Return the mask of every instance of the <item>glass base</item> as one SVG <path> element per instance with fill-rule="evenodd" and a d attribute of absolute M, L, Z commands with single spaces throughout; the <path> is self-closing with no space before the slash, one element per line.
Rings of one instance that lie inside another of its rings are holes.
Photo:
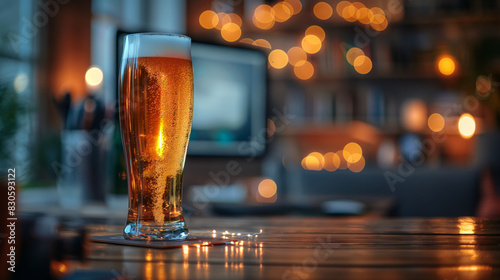
<path fill-rule="evenodd" d="M 131 240 L 156 240 L 160 241 L 171 240 L 185 240 L 188 236 L 189 232 L 184 222 L 173 222 L 160 225 L 153 223 L 144 222 L 139 225 L 135 222 L 127 222 L 127 223 L 123 231 L 124 238 Z"/>

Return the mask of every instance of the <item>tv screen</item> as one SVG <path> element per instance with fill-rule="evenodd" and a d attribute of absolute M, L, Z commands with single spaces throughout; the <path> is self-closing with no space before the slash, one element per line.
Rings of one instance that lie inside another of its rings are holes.
<path fill-rule="evenodd" d="M 261 52 L 253 49 L 239 48 L 192 42 L 192 57 L 194 76 L 194 103 L 193 124 L 188 152 L 189 155 L 236 156 L 260 156 L 264 151 L 264 139 L 259 139 L 259 133 L 266 130 L 266 112 L 265 107 L 267 84 L 267 57 Z"/>

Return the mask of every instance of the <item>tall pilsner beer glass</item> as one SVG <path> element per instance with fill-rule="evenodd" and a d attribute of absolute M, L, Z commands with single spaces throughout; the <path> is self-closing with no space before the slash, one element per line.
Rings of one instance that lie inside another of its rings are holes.
<path fill-rule="evenodd" d="M 193 75 L 190 51 L 191 41 L 189 37 L 179 35 L 144 33 L 125 36 L 120 78 L 120 124 L 127 165 L 129 197 L 128 217 L 123 233 L 125 238 L 139 240 L 183 240 L 189 235 L 182 213 L 182 176 L 192 121 L 193 99 Z"/>

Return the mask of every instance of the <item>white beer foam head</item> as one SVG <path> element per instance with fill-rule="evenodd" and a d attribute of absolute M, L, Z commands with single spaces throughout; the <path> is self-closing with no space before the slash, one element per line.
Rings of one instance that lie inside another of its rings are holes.
<path fill-rule="evenodd" d="M 186 59 L 190 60 L 191 56 L 190 47 L 191 39 L 186 36 L 173 34 L 151 33 L 137 33 L 125 36 L 124 43 L 123 59 L 134 57 L 169 57 Z"/>

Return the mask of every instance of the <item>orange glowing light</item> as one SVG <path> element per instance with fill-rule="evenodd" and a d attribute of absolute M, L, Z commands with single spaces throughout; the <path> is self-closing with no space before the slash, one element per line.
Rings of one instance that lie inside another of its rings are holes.
<path fill-rule="evenodd" d="M 237 24 L 240 28 L 242 24 L 242 20 L 240 16 L 234 13 L 230 13 L 229 15 L 231 22 Z"/>
<path fill-rule="evenodd" d="M 256 27 L 261 28 L 259 29 L 267 30 L 273 27 L 275 23 L 275 21 L 273 20 L 266 23 L 260 22 L 254 15 L 252 18 L 252 21 Z"/>
<path fill-rule="evenodd" d="M 357 8 L 354 5 L 350 4 L 343 9 L 342 14 L 341 16 L 347 21 L 351 22 L 355 22 L 357 20 L 356 16 L 357 12 Z"/>
<path fill-rule="evenodd" d="M 373 19 L 371 23 L 371 27 L 375 30 L 380 31 L 382 31 L 386 29 L 388 25 L 388 22 L 385 16 L 380 14 L 377 14 L 373 16 Z"/>
<path fill-rule="evenodd" d="M 338 169 L 340 165 L 341 160 L 337 154 L 332 152 L 329 152 L 324 155 L 325 162 L 324 169 L 332 172 Z"/>
<path fill-rule="evenodd" d="M 302 61 L 306 61 L 307 59 L 307 55 L 305 51 L 302 48 L 298 47 L 293 47 L 288 50 L 287 55 L 289 59 L 289 63 L 294 66 L 299 62 Z"/>
<path fill-rule="evenodd" d="M 354 65 L 354 60 L 360 56 L 364 56 L 364 53 L 360 48 L 354 47 L 350 49 L 349 49 L 346 54 L 346 58 L 348 62 L 352 65 Z"/>
<path fill-rule="evenodd" d="M 289 19 L 293 14 L 293 8 L 289 3 L 283 2 L 277 2 L 273 7 L 275 14 L 275 21 L 279 22 L 283 22 Z"/>
<path fill-rule="evenodd" d="M 240 40 L 239 41 L 239 42 L 249 44 L 251 44 L 255 41 L 249 38 L 244 38 Z"/>
<path fill-rule="evenodd" d="M 303 60 L 295 64 L 294 69 L 294 73 L 296 77 L 302 80 L 307 80 L 311 78 L 314 74 L 314 69 L 313 65 L 309 62 L 305 60 Z"/>
<path fill-rule="evenodd" d="M 304 165 L 306 170 L 314 170 L 318 171 L 321 170 L 320 164 L 318 159 L 314 157 L 308 156 L 306 156 L 303 160 Z"/>
<path fill-rule="evenodd" d="M 319 171 L 324 168 L 323 167 L 325 163 L 325 160 L 322 154 L 317 152 L 312 152 L 302 160 L 302 166 L 305 168 L 303 169 Z"/>
<path fill-rule="evenodd" d="M 403 127 L 409 131 L 416 132 L 423 130 L 425 128 L 427 119 L 427 108 L 424 102 L 420 100 L 411 100 L 402 105 L 402 121 Z"/>
<path fill-rule="evenodd" d="M 146 254 L 145 258 L 146 262 L 147 260 L 148 262 L 153 260 L 153 256 L 151 252 L 148 251 Z"/>
<path fill-rule="evenodd" d="M 320 164 L 320 165 L 322 169 L 325 163 L 325 160 L 323 155 L 321 153 L 317 152 L 313 152 L 308 155 L 315 158 L 316 158 Z"/>
<path fill-rule="evenodd" d="M 85 78 L 87 85 L 94 87 L 98 86 L 102 83 L 103 79 L 103 73 L 101 69 L 95 66 L 91 67 L 86 71 Z"/>
<path fill-rule="evenodd" d="M 305 52 L 312 54 L 316 53 L 321 49 L 322 45 L 321 41 L 317 36 L 313 35 L 306 35 L 303 39 L 301 43 L 302 47 L 303 48 Z"/>
<path fill-rule="evenodd" d="M 365 165 L 365 158 L 361 156 L 361 158 L 357 161 L 353 163 L 348 162 L 348 166 L 349 170 L 356 173 L 360 172 L 364 169 Z"/>
<path fill-rule="evenodd" d="M 351 143 L 346 144 L 343 150 L 343 156 L 345 160 L 349 163 L 354 163 L 358 161 L 362 158 L 362 149 L 359 144 L 358 144 L 354 142 L 349 142 Z"/>
<path fill-rule="evenodd" d="M 272 48 L 270 43 L 267 40 L 263 39 L 258 39 L 256 40 L 251 44 L 254 45 L 270 49 Z"/>
<path fill-rule="evenodd" d="M 230 22 L 230 18 L 226 13 L 220 12 L 218 13 L 217 14 L 217 25 L 216 23 L 215 27 L 217 30 L 221 30 L 225 23 L 229 23 Z"/>
<path fill-rule="evenodd" d="M 374 7 L 370 9 L 374 16 L 375 15 L 383 15 L 385 18 L 385 13 L 381 8 L 377 7 Z"/>
<path fill-rule="evenodd" d="M 293 15 L 295 15 L 299 13 L 302 9 L 302 4 L 300 0 L 284 0 L 283 2 L 287 3 L 291 6 L 293 11 Z"/>
<path fill-rule="evenodd" d="M 277 190 L 277 186 L 275 182 L 273 180 L 269 179 L 265 179 L 261 181 L 258 186 L 258 191 L 261 196 L 265 198 L 270 198 L 274 196 L 276 194 Z"/>
<path fill-rule="evenodd" d="M 463 138 L 470 138 L 474 135 L 476 127 L 476 124 L 473 116 L 469 114 L 465 113 L 466 114 L 462 114 L 459 120 L 458 125 L 459 132 Z"/>
<path fill-rule="evenodd" d="M 461 217 L 459 218 L 458 219 L 459 224 L 458 222 L 459 233 L 462 234 L 474 234 L 475 232 L 475 228 L 474 219 L 473 219 L 470 217 Z"/>
<path fill-rule="evenodd" d="M 363 56 L 358 56 L 354 61 L 353 65 L 356 71 L 361 74 L 365 74 L 369 73 L 372 69 L 372 62 L 370 58 L 366 56 L 362 55 Z"/>
<path fill-rule="evenodd" d="M 238 40 L 240 38 L 241 34 L 241 30 L 239 26 L 237 24 L 233 23 L 228 23 L 224 25 L 221 30 L 221 34 L 224 39 L 229 42 L 233 42 Z"/>
<path fill-rule="evenodd" d="M 266 24 L 267 23 L 274 22 L 275 20 L 275 13 L 274 9 L 270 6 L 265 4 L 262 4 L 255 9 L 254 16 L 256 21 Z"/>
<path fill-rule="evenodd" d="M 428 125 L 429 129 L 435 132 L 439 132 L 440 131 L 444 128 L 445 122 L 443 116 L 438 113 L 433 113 L 435 114 L 430 115 L 428 119 Z"/>
<path fill-rule="evenodd" d="M 284 67 L 288 64 L 288 57 L 286 53 L 282 50 L 278 49 L 275 49 L 269 54 L 268 59 L 271 66 L 277 69 L 280 69 Z"/>
<path fill-rule="evenodd" d="M 343 170 L 347 168 L 348 166 L 347 167 L 347 162 L 344 157 L 343 154 L 343 150 L 340 150 L 335 153 L 335 155 L 336 153 L 339 159 L 340 159 L 340 163 L 338 167 L 338 169 L 342 169 Z"/>
<path fill-rule="evenodd" d="M 456 67 L 454 59 L 451 56 L 447 55 L 443 55 L 438 58 L 438 66 L 439 72 L 443 74 L 444 75 L 452 75 L 455 71 Z"/>
<path fill-rule="evenodd" d="M 365 7 L 359 8 L 356 14 L 356 17 L 359 22 L 365 24 L 369 24 L 373 21 L 374 17 L 373 12 L 369 9 Z"/>
<path fill-rule="evenodd" d="M 347 1 L 342 1 L 338 3 L 336 7 L 336 11 L 339 16 L 343 17 L 343 10 L 347 7 L 351 5 L 351 3 Z"/>
<path fill-rule="evenodd" d="M 360 2 L 353 2 L 352 5 L 356 8 L 356 12 L 354 16 L 357 19 L 355 20 L 359 20 L 359 18 L 357 16 L 359 10 L 365 8 L 366 8 L 365 5 Z"/>
<path fill-rule="evenodd" d="M 488 271 L 492 270 L 492 266 L 484 265 L 471 265 L 467 266 L 459 266 L 458 269 L 460 271 Z"/>
<path fill-rule="evenodd" d="M 325 38 L 325 32 L 321 27 L 316 25 L 311 25 L 313 26 L 308 27 L 305 32 L 305 35 L 313 35 L 319 38 L 321 42 L 323 42 Z"/>
<path fill-rule="evenodd" d="M 318 19 L 325 20 L 331 17 L 333 13 L 333 9 L 332 8 L 328 3 L 324 2 L 319 2 L 314 6 L 313 11 L 315 15 Z"/>
<path fill-rule="evenodd" d="M 199 22 L 202 27 L 206 29 L 211 29 L 215 27 L 218 23 L 219 19 L 217 15 L 214 11 L 210 10 L 206 10 L 201 14 L 199 18 Z"/>
<path fill-rule="evenodd" d="M 301 162 L 301 165 L 303 169 L 308 170 L 307 161 L 306 163 L 308 156 L 307 156 L 303 158 Z M 317 160 L 318 159 L 314 159 L 316 165 L 317 163 L 318 165 Z"/>

